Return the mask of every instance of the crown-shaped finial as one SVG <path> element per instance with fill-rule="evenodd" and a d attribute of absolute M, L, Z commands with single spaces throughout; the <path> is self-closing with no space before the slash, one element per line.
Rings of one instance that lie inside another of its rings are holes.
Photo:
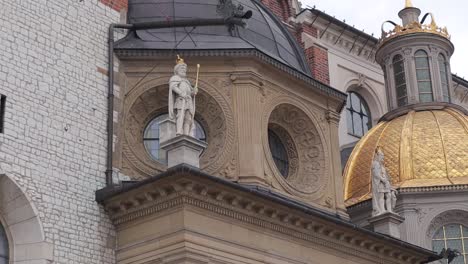
<path fill-rule="evenodd" d="M 182 59 L 178 54 L 177 56 L 176 63 L 179 64 L 185 64 L 183 57 Z"/>
<path fill-rule="evenodd" d="M 409 8 L 414 6 L 413 5 L 411 0 L 406 0 L 405 8 Z"/>

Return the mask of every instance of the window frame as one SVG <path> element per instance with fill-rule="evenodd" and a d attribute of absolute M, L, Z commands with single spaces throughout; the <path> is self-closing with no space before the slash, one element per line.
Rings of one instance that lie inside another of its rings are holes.
<path fill-rule="evenodd" d="M 423 49 L 419 49 L 415 51 L 414 56 L 414 60 L 415 74 L 417 83 L 418 91 L 418 98 L 420 103 L 423 103 L 434 102 L 434 91 L 431 68 L 428 52 L 427 52 Z M 425 58 L 428 67 L 418 68 L 417 63 L 418 58 Z M 429 77 L 429 79 L 419 79 L 418 74 L 418 70 L 421 71 L 427 71 L 427 73 Z M 429 83 L 430 88 L 430 92 L 421 92 L 421 86 L 419 86 L 423 83 Z M 428 95 L 426 94 L 430 94 L 432 98 L 431 101 L 425 101 L 421 100 L 421 95 Z M 423 55 L 418 55 L 418 53 L 422 53 L 421 52 L 425 54 Z"/>
<path fill-rule="evenodd" d="M 396 54 L 393 58 L 392 61 L 393 75 L 395 87 L 395 95 L 397 107 L 408 105 L 408 88 L 406 76 L 405 60 L 404 56 L 400 54 Z M 397 73 L 395 71 L 397 63 L 401 63 L 401 67 L 402 71 Z M 403 77 L 404 82 L 398 84 L 398 80 L 397 77 L 399 76 L 402 75 Z M 399 97 L 398 95 L 400 90 L 400 89 L 404 89 L 404 95 Z M 403 99 L 405 99 L 404 100 L 403 104 L 399 102 Z"/>
<path fill-rule="evenodd" d="M 346 107 L 346 111 L 347 119 L 346 117 L 347 125 L 347 131 L 349 135 L 359 138 L 362 138 L 372 127 L 372 119 L 370 110 L 368 104 L 362 96 L 354 91 L 350 91 L 348 94 L 348 98 Z M 354 114 L 357 114 L 361 123 L 362 135 L 359 135 L 355 130 L 354 118 Z M 353 107 L 352 94 L 356 95 L 359 100 L 359 111 L 354 110 Z M 367 128 L 367 132 L 364 128 L 364 117 L 368 117 Z M 363 112 L 363 107 L 367 113 L 367 114 Z M 349 120 L 348 116 L 349 112 L 351 117 Z M 352 131 L 350 131 L 350 125 L 351 125 Z M 349 124 L 350 120 L 352 124 Z M 349 105 L 348 103 L 349 100 Z"/>
<path fill-rule="evenodd" d="M 167 160 L 160 157 L 156 158 L 151 152 L 147 146 L 146 142 L 151 141 L 159 141 L 160 137 L 159 133 L 158 131 L 158 136 L 157 138 L 153 137 L 146 137 L 147 131 L 156 119 L 161 118 L 160 122 L 164 120 L 168 117 L 168 113 L 166 112 L 162 112 L 151 118 L 149 122 L 147 122 L 142 132 L 143 132 L 142 138 L 142 142 L 146 151 L 146 152 L 152 161 L 158 162 L 163 164 L 167 163 Z M 196 138 L 202 141 L 207 142 L 207 135 L 205 129 L 200 122 L 195 119 L 194 118 L 195 124 L 195 128 L 192 129 L 196 129 L 198 127 L 201 129 L 203 137 L 199 138 Z"/>
<path fill-rule="evenodd" d="M 465 239 L 468 243 L 468 226 L 466 226 L 460 223 L 447 223 L 436 230 L 431 239 L 431 245 L 433 250 L 437 250 L 434 247 L 434 241 L 444 241 L 444 247 L 442 247 L 448 249 L 447 241 L 454 240 L 460 240 L 461 242 L 461 256 L 463 256 L 464 264 L 468 264 L 468 249 L 467 251 L 468 246 L 466 245 L 465 244 Z M 458 237 L 447 237 L 446 231 L 446 227 L 452 225 L 454 225 L 459 226 L 460 230 L 460 236 Z M 441 229 L 443 233 L 443 237 L 442 239 L 438 238 L 434 238 L 439 232 Z M 467 230 L 464 232 L 465 228 Z"/>
<path fill-rule="evenodd" d="M 271 155 L 277 169 L 283 178 L 286 179 L 289 177 L 290 171 L 290 158 L 288 154 L 287 148 L 282 139 L 274 129 L 268 128 L 268 143 Z M 273 151 L 279 149 L 279 148 L 275 147 L 275 148 L 272 147 L 272 143 L 273 143 L 271 139 L 275 139 L 275 142 L 279 142 L 280 144 L 280 148 L 284 151 L 283 156 L 287 157 L 284 159 L 280 158 L 282 157 L 277 157 L 276 152 Z M 284 170 L 281 165 L 285 164 Z M 278 164 L 278 159 L 280 162 L 280 164 Z"/>
<path fill-rule="evenodd" d="M 0 94 L 0 134 L 3 134 L 4 132 L 5 124 L 4 120 L 5 121 L 6 102 L 6 96 L 2 94 Z"/>
<path fill-rule="evenodd" d="M 4 226 L 2 221 L 0 221 L 0 230 L 4 231 L 3 232 L 3 236 L 0 235 L 0 239 L 4 239 L 5 243 L 6 241 L 6 252 L 7 250 L 6 254 L 8 255 L 0 255 L 0 259 L 3 258 L 8 264 L 10 260 L 10 253 L 11 249 L 10 244 L 11 246 L 9 239 L 6 228 Z M 0 233 L 1 235 L 1 231 Z"/>

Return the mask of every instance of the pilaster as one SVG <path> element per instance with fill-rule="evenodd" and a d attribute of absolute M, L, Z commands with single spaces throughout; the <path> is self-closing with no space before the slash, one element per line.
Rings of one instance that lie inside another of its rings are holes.
<path fill-rule="evenodd" d="M 341 157 L 339 151 L 339 143 L 338 139 L 339 135 L 339 128 L 340 114 L 334 111 L 328 110 L 326 115 L 329 126 L 330 136 L 330 143 L 331 171 L 332 186 L 334 186 L 335 202 L 335 207 L 339 215 L 346 219 L 349 219 L 344 202 L 344 179 L 340 170 L 341 166 Z"/>
<path fill-rule="evenodd" d="M 252 72 L 241 72 L 230 75 L 234 86 L 232 94 L 235 117 L 237 124 L 239 172 L 239 182 L 250 184 L 255 184 L 266 185 L 264 173 L 263 160 L 262 134 L 262 104 L 260 103 L 263 89 L 263 81 L 260 76 Z"/>

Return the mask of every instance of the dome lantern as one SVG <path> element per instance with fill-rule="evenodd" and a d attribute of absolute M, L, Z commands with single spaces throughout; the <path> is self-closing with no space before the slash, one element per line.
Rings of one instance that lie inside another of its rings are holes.
<path fill-rule="evenodd" d="M 451 102 L 452 87 L 450 75 L 450 58 L 454 51 L 454 47 L 450 40 L 450 36 L 446 28 L 442 28 L 437 25 L 432 13 L 426 13 L 420 21 L 421 10 L 413 6 L 411 1 L 406 1 L 405 7 L 398 14 L 402 21 L 401 25 L 391 21 L 384 22 L 382 26 L 382 33 L 376 54 L 376 59 L 384 71 L 387 94 L 390 111 L 411 104 L 434 102 Z M 393 29 L 388 31 L 384 29 L 388 24 L 393 25 Z"/>

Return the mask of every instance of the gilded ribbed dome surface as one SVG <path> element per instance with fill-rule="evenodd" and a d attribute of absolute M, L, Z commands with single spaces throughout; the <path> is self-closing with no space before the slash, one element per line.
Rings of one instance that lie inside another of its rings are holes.
<path fill-rule="evenodd" d="M 457 109 L 451 108 L 446 108 L 439 110 L 410 111 L 406 114 L 388 121 L 382 121 L 365 135 L 356 146 L 349 159 L 344 173 L 345 181 L 345 199 L 348 206 L 371 198 L 371 165 L 376 148 L 380 146 L 384 152 L 385 158 L 384 163 L 391 178 L 392 185 L 398 188 L 413 187 L 445 186 L 450 185 L 468 184 L 468 116 Z"/>

